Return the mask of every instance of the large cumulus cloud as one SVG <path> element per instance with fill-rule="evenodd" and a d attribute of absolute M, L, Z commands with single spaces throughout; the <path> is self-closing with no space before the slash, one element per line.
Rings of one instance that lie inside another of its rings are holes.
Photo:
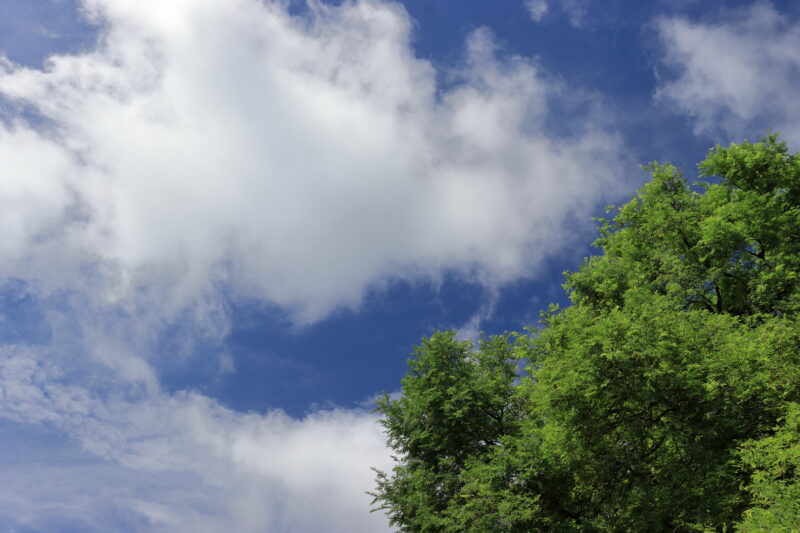
<path fill-rule="evenodd" d="M 348 2 L 337 8 L 314 3 L 307 17 L 290 17 L 282 4 L 250 0 L 145 2 L 85 1 L 84 10 L 105 26 L 97 49 L 81 55 L 53 56 L 42 70 L 22 68 L 5 61 L 0 79 L 0 94 L 39 121 L 10 120 L 1 128 L 3 168 L 11 168 L 2 197 L 3 217 L 15 219 L 13 237 L 4 241 L 4 275 L 27 272 L 46 282 L 80 271 L 104 276 L 103 297 L 124 299 L 158 284 L 164 309 L 177 310 L 223 282 L 229 290 L 275 304 L 300 322 L 317 320 L 337 307 L 357 305 L 363 293 L 391 279 L 435 278 L 445 272 L 460 272 L 487 284 L 498 284 L 530 273 L 539 260 L 562 246 L 569 217 L 595 203 L 612 182 L 618 145 L 614 136 L 587 123 L 555 137 L 551 105 L 576 99 L 559 83 L 525 58 L 497 59 L 490 34 L 480 30 L 470 38 L 461 68 L 437 73 L 430 64 L 415 57 L 410 46 L 411 22 L 400 6 L 372 1 Z M 444 88 L 436 78 L 450 79 Z"/>

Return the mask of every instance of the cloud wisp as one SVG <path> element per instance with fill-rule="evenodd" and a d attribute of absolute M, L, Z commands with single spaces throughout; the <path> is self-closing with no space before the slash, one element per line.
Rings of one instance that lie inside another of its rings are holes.
<path fill-rule="evenodd" d="M 557 8 L 567 19 L 570 25 L 574 28 L 583 28 L 585 25 L 590 6 L 588 0 L 560 0 L 559 2 L 553 3 L 546 0 L 525 0 L 524 5 L 532 20 L 537 23 L 541 22 L 554 11 L 553 7 Z"/>
<path fill-rule="evenodd" d="M 749 7 L 732 11 L 720 20 L 708 23 L 694 22 L 680 16 L 658 19 L 656 26 L 663 45 L 663 62 L 677 73 L 676 77 L 663 81 L 655 93 L 655 98 L 691 117 L 696 133 L 719 140 L 720 134 L 732 141 L 744 136 L 754 137 L 763 134 L 766 128 L 782 132 L 790 143 L 800 143 L 800 107 L 796 104 L 800 93 L 800 21 L 792 21 L 767 2 L 761 2 Z"/>
<path fill-rule="evenodd" d="M 549 5 L 547 0 L 525 0 L 525 6 L 534 22 L 540 22 L 549 11 Z"/>
<path fill-rule="evenodd" d="M 4 347 L 0 369 L 0 423 L 7 449 L 24 449 L 29 463 L 24 455 L 0 455 L 3 471 L 18 481 L 0 489 L 0 524 L 39 532 L 70 523 L 79 531 L 209 531 L 336 532 L 340 531 L 369 532 L 386 530 L 385 518 L 369 512 L 370 497 L 363 492 L 371 488 L 373 475 L 368 466 L 387 468 L 391 465 L 375 415 L 363 410 L 334 410 L 314 412 L 303 419 L 293 419 L 280 412 L 239 414 L 222 407 L 213 400 L 197 394 L 145 394 L 134 386 L 115 386 L 102 397 L 84 386 L 64 382 L 64 372 L 47 359 L 55 354 L 19 347 Z M 31 444 L 31 427 L 53 440 Z M 69 443 L 78 443 L 81 452 Z"/>

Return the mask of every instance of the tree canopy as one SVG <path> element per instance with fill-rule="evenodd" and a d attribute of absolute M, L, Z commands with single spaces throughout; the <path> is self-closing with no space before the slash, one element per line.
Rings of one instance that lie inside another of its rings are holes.
<path fill-rule="evenodd" d="M 578 271 L 565 273 L 571 305 L 543 313 L 541 329 L 484 339 L 478 346 L 458 341 L 453 332 L 436 332 L 416 349 L 398 399 L 385 396 L 377 405 L 397 464 L 391 472 L 378 472 L 374 504 L 402 532 L 771 531 L 800 532 L 800 159 L 772 134 L 757 142 L 714 147 L 699 167 L 703 181 L 691 185 L 673 165 L 654 163 L 646 167 L 652 178 L 633 199 L 600 223 L 599 255 L 587 258 Z"/>

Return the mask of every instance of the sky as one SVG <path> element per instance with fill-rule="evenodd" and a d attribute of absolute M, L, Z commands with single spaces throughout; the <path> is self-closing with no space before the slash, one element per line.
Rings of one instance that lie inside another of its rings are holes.
<path fill-rule="evenodd" d="M 604 206 L 624 203 L 648 177 L 639 164 L 671 160 L 691 179 L 710 146 L 757 139 L 769 130 L 780 132 L 793 152 L 800 147 L 800 5 L 794 2 L 578 0 L 345 0 L 0 0 L 0 473 L 0 532 L 170 532 L 371 533 L 391 530 L 384 516 L 369 511 L 374 468 L 391 469 L 391 455 L 372 405 L 378 394 L 396 394 L 415 343 L 437 329 L 456 329 L 463 340 L 536 326 L 538 314 L 552 302 L 564 303 L 562 271 L 576 269 L 589 253 Z"/>

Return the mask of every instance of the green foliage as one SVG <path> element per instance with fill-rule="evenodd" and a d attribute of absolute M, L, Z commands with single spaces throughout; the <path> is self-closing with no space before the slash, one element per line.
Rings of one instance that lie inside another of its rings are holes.
<path fill-rule="evenodd" d="M 386 473 L 378 472 L 378 488 L 374 496 L 388 514 L 393 524 L 402 526 L 403 531 L 433 532 L 446 530 L 446 511 L 461 492 L 463 472 L 471 467 L 476 459 L 483 456 L 500 443 L 503 436 L 516 433 L 522 410 L 513 395 L 518 359 L 507 337 L 500 336 L 484 341 L 476 351 L 470 342 L 456 341 L 454 331 L 438 333 L 424 339 L 409 362 L 410 370 L 402 382 L 403 396 L 395 400 L 386 396 L 378 402 L 378 410 L 386 416 L 383 421 L 390 446 L 397 451 L 401 460 L 390 478 Z"/>
<path fill-rule="evenodd" d="M 520 387 L 542 421 L 536 429 L 561 436 L 556 448 L 571 451 L 560 467 L 571 474 L 570 512 L 600 530 L 657 531 L 717 529 L 735 524 L 747 503 L 735 461 L 738 442 L 767 433 L 781 414 L 786 401 L 799 398 L 800 352 L 793 348 L 800 340 L 795 322 L 779 318 L 748 329 L 739 317 L 700 310 L 684 310 L 668 297 L 630 289 L 622 306 L 600 314 L 588 307 L 574 306 L 548 319 L 547 328 L 531 342 L 531 358 L 540 369 Z"/>
<path fill-rule="evenodd" d="M 386 397 L 379 404 L 390 445 L 397 453 L 397 465 L 391 473 L 379 472 L 375 502 L 403 532 L 640 531 L 796 531 L 800 520 L 800 329 L 800 160 L 772 135 L 761 142 L 713 148 L 699 169 L 710 180 L 692 188 L 672 165 L 650 164 L 651 180 L 611 218 L 603 220 L 597 245 L 604 253 L 586 260 L 578 272 L 568 273 L 565 286 L 574 304 L 563 310 L 555 308 L 543 316 L 544 327 L 525 336 L 490 338 L 476 349 L 447 332 L 424 339 L 402 384 L 403 396 L 395 401 Z"/>
<path fill-rule="evenodd" d="M 800 404 L 794 403 L 788 406 L 786 414 L 772 435 L 746 442 L 741 448 L 740 455 L 744 467 L 752 471 L 752 476 L 746 488 L 753 496 L 753 507 L 745 512 L 745 519 L 740 525 L 740 531 L 748 533 L 794 533 L 800 531 Z"/>
<path fill-rule="evenodd" d="M 623 295 L 630 287 L 643 287 L 653 292 L 669 296 L 687 307 L 737 315 L 795 314 L 800 304 L 800 156 L 788 154 L 785 145 L 771 135 L 758 144 L 745 143 L 727 148 L 716 146 L 699 166 L 704 176 L 722 176 L 721 183 L 701 183 L 702 193 L 693 191 L 673 165 L 653 163 L 647 167 L 653 179 L 642 188 L 634 199 L 622 207 L 614 218 L 602 221 L 601 236 L 595 244 L 603 249 L 603 255 L 590 258 L 579 272 L 569 274 L 567 286 L 576 304 L 608 309 L 622 304 Z"/>

